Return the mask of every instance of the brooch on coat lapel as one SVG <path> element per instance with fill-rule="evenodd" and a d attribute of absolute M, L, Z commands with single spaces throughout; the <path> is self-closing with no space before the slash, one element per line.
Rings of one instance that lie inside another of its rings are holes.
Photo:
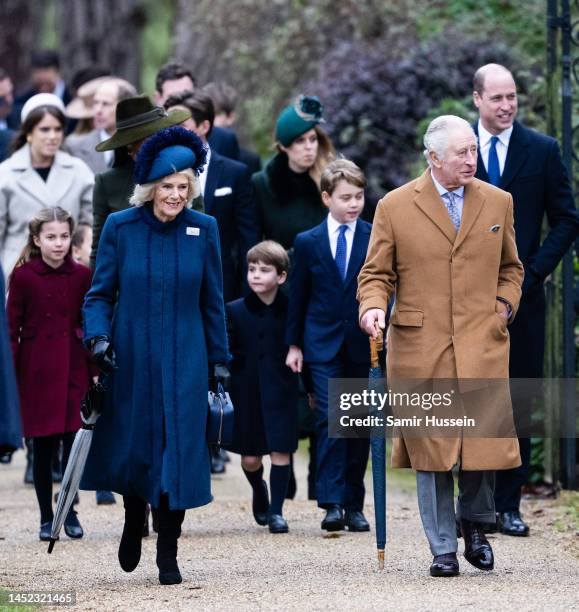
<path fill-rule="evenodd" d="M 187 227 L 186 230 L 186 234 L 190 236 L 199 236 L 200 234 L 200 228 L 196 227 Z"/>
<path fill-rule="evenodd" d="M 500 225 L 494 225 L 489 228 L 490 233 L 491 232 L 496 233 L 499 231 L 500 227 Z"/>

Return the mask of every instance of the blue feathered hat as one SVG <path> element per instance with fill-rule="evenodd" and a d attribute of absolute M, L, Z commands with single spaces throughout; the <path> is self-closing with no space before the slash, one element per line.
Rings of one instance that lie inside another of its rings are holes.
<path fill-rule="evenodd" d="M 207 147 L 196 134 L 180 126 L 175 126 L 161 130 L 145 140 L 137 155 L 134 170 L 134 184 L 141 184 L 149 183 L 174 173 L 190 168 L 197 176 L 203 171 L 207 157 Z"/>

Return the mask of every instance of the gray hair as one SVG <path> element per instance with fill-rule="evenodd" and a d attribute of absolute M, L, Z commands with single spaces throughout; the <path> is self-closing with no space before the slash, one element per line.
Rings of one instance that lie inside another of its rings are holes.
<path fill-rule="evenodd" d="M 160 184 L 163 179 L 156 180 L 158 181 L 148 183 L 135 185 L 133 193 L 129 201 L 129 203 L 137 207 L 142 206 L 146 203 L 153 200 L 155 188 Z M 188 168 L 177 173 L 182 174 L 187 177 L 189 185 L 188 194 L 189 198 L 185 206 L 190 209 L 192 201 L 200 192 L 199 182 L 192 169 Z"/>
<path fill-rule="evenodd" d="M 451 132 L 457 129 L 466 128 L 474 134 L 472 127 L 467 121 L 457 116 L 451 115 L 443 115 L 432 120 L 427 129 L 423 139 L 424 147 L 424 155 L 431 166 L 430 153 L 433 152 L 442 160 L 449 146 L 449 136 Z"/>

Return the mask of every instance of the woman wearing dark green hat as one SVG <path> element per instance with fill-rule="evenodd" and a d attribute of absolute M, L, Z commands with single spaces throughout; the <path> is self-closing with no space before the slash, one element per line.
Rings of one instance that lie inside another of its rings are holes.
<path fill-rule="evenodd" d="M 300 95 L 293 104 L 284 108 L 277 119 L 275 136 L 278 153 L 273 157 L 263 170 L 252 177 L 262 218 L 264 237 L 281 243 L 287 251 L 291 249 L 296 235 L 317 225 L 327 216 L 327 211 L 322 202 L 319 187 L 319 182 L 322 171 L 334 155 L 333 146 L 329 138 L 321 128 L 323 108 L 317 97 Z"/>

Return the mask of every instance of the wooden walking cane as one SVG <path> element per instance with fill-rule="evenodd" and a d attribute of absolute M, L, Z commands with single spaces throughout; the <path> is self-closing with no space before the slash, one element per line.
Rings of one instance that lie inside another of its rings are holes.
<path fill-rule="evenodd" d="M 374 490 L 374 499 L 378 561 L 380 570 L 384 569 L 386 533 L 386 485 L 385 464 L 386 460 L 385 439 L 382 431 L 378 431 L 378 436 L 371 437 L 372 467 Z M 380 368 L 379 354 L 383 349 L 383 332 L 376 324 L 377 338 L 370 337 L 370 356 L 371 366 L 369 376 L 369 382 L 382 379 L 383 374 Z"/>

